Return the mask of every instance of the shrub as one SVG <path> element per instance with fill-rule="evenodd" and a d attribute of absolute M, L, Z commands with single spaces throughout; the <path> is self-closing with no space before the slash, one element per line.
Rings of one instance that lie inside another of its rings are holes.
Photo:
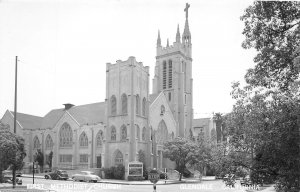
<path fill-rule="evenodd" d="M 119 165 L 117 166 L 113 166 L 109 168 L 104 168 L 105 178 L 108 179 L 124 179 L 125 171 L 125 167 L 123 165 Z"/>
<path fill-rule="evenodd" d="M 115 168 L 113 173 L 114 179 L 124 179 L 125 171 L 125 167 L 122 165 L 118 165 L 117 167 L 113 167 Z"/>
<path fill-rule="evenodd" d="M 114 168 L 116 167 L 111 167 L 109 168 L 105 168 L 104 171 L 106 180 L 107 179 L 113 179 L 114 177 Z"/>

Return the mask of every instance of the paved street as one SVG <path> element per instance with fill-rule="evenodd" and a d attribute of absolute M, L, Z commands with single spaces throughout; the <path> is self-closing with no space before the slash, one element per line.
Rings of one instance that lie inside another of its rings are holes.
<path fill-rule="evenodd" d="M 53 191 L 71 192 L 72 191 L 80 192 L 87 191 L 98 191 L 111 192 L 115 191 L 126 192 L 144 192 L 153 191 L 153 185 L 123 185 L 119 184 L 97 183 L 90 183 L 80 182 L 66 181 L 48 180 L 35 178 L 35 184 L 37 185 L 32 185 L 32 178 L 23 178 L 23 184 L 29 188 L 40 188 L 47 189 Z M 181 191 L 190 192 L 222 192 L 222 191 L 239 192 L 245 191 L 245 188 L 242 188 L 238 185 L 233 189 L 225 187 L 222 181 L 218 180 L 211 181 L 204 181 L 201 183 L 187 183 L 177 184 L 161 185 L 157 185 L 157 192 L 163 192 L 168 191 L 177 192 Z"/>

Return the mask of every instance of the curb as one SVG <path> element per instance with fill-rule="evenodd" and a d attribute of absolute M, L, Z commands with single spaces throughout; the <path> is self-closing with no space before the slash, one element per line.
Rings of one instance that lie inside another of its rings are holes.
<path fill-rule="evenodd" d="M 139 182 L 141 183 L 127 181 L 121 182 L 111 180 L 107 181 L 104 179 L 102 179 L 99 183 L 107 184 L 111 184 L 128 185 L 153 185 L 153 183 L 149 183 Z M 184 181 L 167 181 L 165 184 L 163 179 L 162 182 L 156 183 L 156 185 L 164 185 L 181 184 L 195 183 L 194 184 L 200 183 L 206 180 L 198 181 L 200 180 Z M 46 179 L 42 176 L 36 176 L 33 178 L 38 179 Z M 32 176 L 28 175 L 22 175 L 22 177 L 27 178 L 32 178 Z M 72 180 L 65 180 L 68 181 L 74 181 Z"/>
<path fill-rule="evenodd" d="M 102 181 L 104 180 L 100 181 L 100 183 L 107 184 L 112 184 L 127 185 L 153 185 L 153 183 L 138 183 L 122 182 L 106 181 Z M 200 183 L 202 182 L 188 181 L 173 181 L 175 182 L 160 183 L 156 183 L 156 185 L 165 185 L 180 184 L 194 183 L 197 184 L 195 183 Z"/>
<path fill-rule="evenodd" d="M 0 186 L 1 191 L 3 189 L 13 189 L 13 186 L 11 185 L 9 186 Z M 17 186 L 16 184 L 15 189 L 25 189 L 28 187 L 21 185 Z"/>

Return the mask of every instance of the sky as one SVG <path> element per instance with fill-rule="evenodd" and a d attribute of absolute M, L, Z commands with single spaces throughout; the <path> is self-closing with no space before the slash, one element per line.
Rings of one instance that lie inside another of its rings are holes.
<path fill-rule="evenodd" d="M 174 43 L 178 24 L 182 35 L 185 19 L 185 3 L 190 3 L 189 16 L 189 24 L 192 38 L 193 70 L 193 105 L 195 118 L 209 116 L 214 112 L 226 113 L 231 111 L 234 101 L 230 95 L 232 82 L 237 81 L 243 82 L 246 70 L 254 65 L 253 59 L 255 55 L 254 50 L 246 50 L 241 47 L 244 37 L 242 33 L 244 24 L 240 19 L 246 8 L 253 2 L 246 0 L 234 0 L 228 1 L 215 0 L 107 0 L 0 0 L 0 119 L 7 109 L 14 110 L 14 84 L 15 60 L 18 55 L 18 112 L 41 116 L 46 115 L 50 110 L 63 107 L 64 102 L 79 105 L 105 101 L 106 63 L 114 63 L 118 60 L 127 60 L 130 56 L 134 56 L 138 62 L 150 67 L 150 94 L 152 90 L 152 80 L 154 72 L 157 34 L 159 29 L 163 47 L 165 46 L 169 37 L 170 44 Z"/>

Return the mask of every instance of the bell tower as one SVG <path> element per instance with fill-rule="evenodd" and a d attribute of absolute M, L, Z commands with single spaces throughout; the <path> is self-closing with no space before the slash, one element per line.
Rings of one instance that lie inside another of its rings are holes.
<path fill-rule="evenodd" d="M 161 41 L 160 30 L 158 33 L 156 53 L 156 59 L 155 74 L 153 80 L 153 93 L 157 93 L 164 92 L 165 95 L 168 101 L 173 114 L 178 124 L 177 136 L 188 137 L 190 129 L 192 128 L 193 110 L 193 90 L 192 67 L 192 50 L 191 35 L 189 27 L 188 16 L 188 11 L 190 6 L 187 2 L 184 10 L 186 18 L 185 23 L 184 29 L 181 40 L 180 35 L 179 24 L 177 27 L 176 37 L 175 41 L 173 45 L 169 45 L 169 40 L 165 48 L 161 45 Z"/>

